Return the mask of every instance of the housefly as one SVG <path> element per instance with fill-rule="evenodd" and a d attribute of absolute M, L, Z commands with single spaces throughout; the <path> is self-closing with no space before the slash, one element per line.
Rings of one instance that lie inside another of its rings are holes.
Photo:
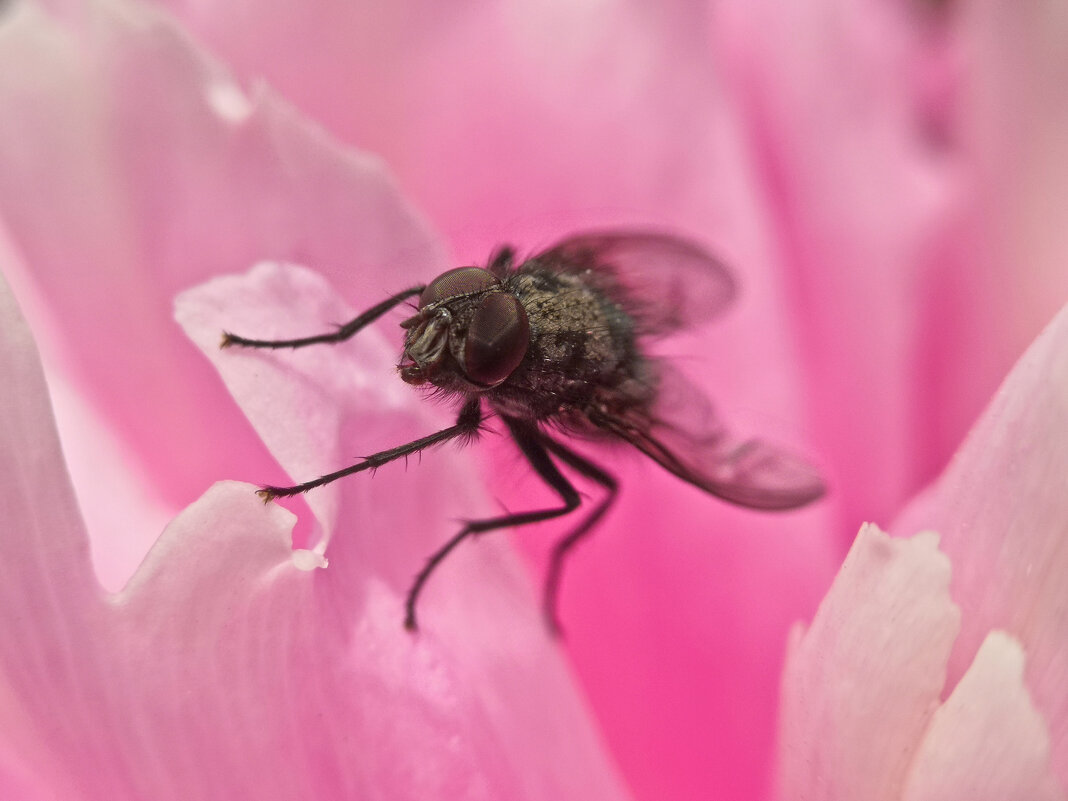
<path fill-rule="evenodd" d="M 694 242 L 673 235 L 625 230 L 578 234 L 522 261 L 510 246 L 499 247 L 486 266 L 466 266 L 446 271 L 428 283 L 400 291 L 332 332 L 293 340 L 255 340 L 224 332 L 222 347 L 291 348 L 342 342 L 405 301 L 414 298 L 414 313 L 401 323 L 406 335 L 398 373 L 403 381 L 455 399 L 460 409 L 454 426 L 368 457 L 349 467 L 294 486 L 260 488 L 263 500 L 295 495 L 452 440 L 475 438 L 489 415 L 496 414 L 532 468 L 560 499 L 561 505 L 469 522 L 433 554 L 416 576 L 406 598 L 405 626 L 415 630 L 417 599 L 433 571 L 455 547 L 472 534 L 535 523 L 566 515 L 580 508 L 581 498 L 561 467 L 601 486 L 605 494 L 553 548 L 542 597 L 549 626 L 557 632 L 556 600 L 565 558 L 605 514 L 617 495 L 618 482 L 610 472 L 566 445 L 568 436 L 629 444 L 684 481 L 733 504 L 761 510 L 789 510 L 821 497 L 825 487 L 817 471 L 805 461 L 759 439 L 734 439 L 720 422 L 707 400 L 665 361 L 649 354 L 649 342 L 707 321 L 725 310 L 736 296 L 736 283 L 723 265 Z"/>

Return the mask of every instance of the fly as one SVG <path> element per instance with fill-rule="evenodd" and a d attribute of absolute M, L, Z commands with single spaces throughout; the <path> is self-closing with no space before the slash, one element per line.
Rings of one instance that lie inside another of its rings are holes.
<path fill-rule="evenodd" d="M 732 438 L 704 396 L 666 362 L 649 354 L 648 342 L 707 321 L 727 309 L 737 293 L 733 277 L 719 261 L 688 239 L 660 233 L 613 231 L 574 235 L 521 262 L 509 245 L 499 248 L 485 267 L 471 266 L 449 270 L 428 283 L 398 292 L 332 332 L 293 340 L 255 340 L 224 332 L 222 347 L 291 348 L 345 341 L 401 303 L 416 297 L 414 313 L 401 324 L 406 336 L 398 373 L 403 381 L 455 398 L 460 409 L 454 426 L 368 457 L 343 469 L 291 487 L 265 486 L 257 492 L 265 501 L 299 494 L 349 475 L 371 469 L 451 440 L 476 438 L 485 419 L 495 413 L 533 469 L 561 501 L 559 506 L 471 521 L 433 553 L 415 578 L 405 601 L 405 627 L 417 629 L 416 601 L 433 571 L 453 549 L 472 534 L 535 523 L 567 515 L 581 507 L 580 495 L 560 467 L 602 486 L 605 494 L 553 548 L 542 597 L 546 619 L 553 632 L 560 632 L 556 604 L 565 558 L 603 517 L 617 496 L 618 481 L 610 472 L 565 444 L 567 435 L 631 445 L 686 482 L 731 503 L 759 510 L 791 510 L 816 500 L 826 491 L 819 473 L 807 462 L 762 440 Z"/>

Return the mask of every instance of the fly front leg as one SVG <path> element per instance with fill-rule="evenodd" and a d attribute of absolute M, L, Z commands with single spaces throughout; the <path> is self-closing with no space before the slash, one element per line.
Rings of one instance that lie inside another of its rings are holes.
<path fill-rule="evenodd" d="M 466 401 L 459 414 L 456 424 L 440 431 L 400 446 L 368 456 L 354 465 L 325 475 L 313 480 L 289 487 L 266 486 L 256 492 L 266 503 L 276 498 L 293 496 L 332 482 L 343 477 L 368 470 L 373 470 L 397 459 L 418 453 L 426 448 L 460 438 L 467 438 L 476 436 L 483 419 L 480 400 L 476 395 Z"/>
<path fill-rule="evenodd" d="M 390 297 L 364 312 L 349 322 L 340 326 L 334 332 L 289 340 L 268 340 L 250 339 L 227 332 L 223 333 L 220 349 L 234 346 L 271 349 L 290 348 L 295 349 L 315 344 L 334 343 L 345 341 L 404 301 L 423 292 L 426 286 L 417 286 L 405 290 Z"/>

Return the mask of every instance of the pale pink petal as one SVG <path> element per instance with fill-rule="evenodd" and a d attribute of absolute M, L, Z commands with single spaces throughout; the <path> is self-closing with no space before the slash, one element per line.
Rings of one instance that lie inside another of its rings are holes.
<path fill-rule="evenodd" d="M 296 266 L 261 264 L 248 277 L 224 276 L 180 295 L 176 302 L 176 319 L 221 372 L 226 385 L 269 448 L 294 481 L 310 479 L 352 464 L 356 458 L 409 440 L 451 423 L 397 378 L 395 349 L 375 328 L 336 348 L 322 345 L 299 350 L 259 351 L 220 347 L 223 330 L 259 339 L 282 339 L 324 333 L 356 316 L 318 274 Z M 333 533 L 338 513 L 338 486 L 334 483 L 306 496 L 327 539 Z M 389 491 L 382 496 L 385 503 L 404 503 Z M 392 490 L 410 496 L 401 485 Z M 419 505 L 429 505 L 430 498 L 422 498 Z M 477 494 L 472 486 L 472 504 Z"/>
<path fill-rule="evenodd" d="M 170 319 L 174 294 L 219 272 L 242 270 L 263 258 L 298 259 L 326 273 L 349 298 L 378 297 L 383 280 L 403 282 L 444 265 L 441 251 L 421 220 L 401 198 L 379 160 L 342 151 L 259 84 L 246 91 L 159 14 L 124 0 L 95 0 L 61 23 L 32 3 L 17 4 L 0 29 L 0 105 L 15 124 L 0 126 L 0 213 L 30 267 L 15 285 L 29 286 L 43 296 L 54 343 L 76 382 L 112 426 L 166 502 L 177 509 L 221 476 L 251 478 L 269 461 L 266 452 L 211 370 Z"/>
<path fill-rule="evenodd" d="M 1061 801 L 1066 796 L 1049 770 L 1050 745 L 1047 724 L 1033 705 L 1023 679 L 1025 656 L 1019 644 L 1002 632 L 991 632 L 984 641 L 970 667 L 944 704 L 935 712 L 912 766 L 903 796 L 904 801 L 1003 801 L 1007 799 L 1027 799 L 1031 801 Z"/>
<path fill-rule="evenodd" d="M 911 761 L 944 686 L 947 658 L 960 624 L 960 613 L 949 597 L 950 563 L 938 550 L 938 536 L 927 532 L 910 540 L 892 539 L 870 524 L 863 527 L 830 590 L 807 631 L 798 631 L 792 641 L 783 680 L 780 735 L 779 797 L 793 801 L 892 800 L 900 797 Z"/>
<path fill-rule="evenodd" d="M 0 730 L 0 771 L 18 784 L 31 778 L 45 797 L 100 799 L 367 798 L 553 799 L 625 797 L 605 759 L 560 659 L 528 602 L 517 565 L 492 544 L 457 558 L 452 577 L 497 576 L 470 586 L 471 601 L 436 600 L 441 627 L 414 639 L 400 628 L 401 595 L 357 557 L 354 531 L 333 550 L 329 568 L 317 554 L 290 549 L 291 514 L 277 506 L 263 507 L 247 484 L 220 483 L 174 520 L 127 587 L 115 597 L 104 594 L 93 579 L 85 533 L 63 465 L 34 346 L 5 286 L 0 296 L 0 373 L 19 390 L 0 395 L 1 510 L 0 553 L 0 704 L 6 724 Z M 387 530 L 402 530 L 413 518 L 405 505 L 384 505 L 376 522 Z"/>
<path fill-rule="evenodd" d="M 51 367 L 49 390 L 57 425 L 64 434 L 64 451 L 69 472 L 78 479 L 74 489 L 89 531 L 120 533 L 105 540 L 91 538 L 91 551 L 97 576 L 105 588 L 114 591 L 120 589 L 173 515 L 122 442 L 116 438 L 94 407 L 74 388 L 64 373 Z M 29 271 L 6 229 L 0 225 L 0 269 L 9 274 L 26 276 Z M 39 320 L 48 320 L 47 305 L 25 284 L 17 294 L 22 308 L 31 307 L 36 312 L 25 316 Z M 38 345 L 44 355 L 50 350 L 37 337 Z M 47 357 L 44 370 L 49 373 Z"/>
<path fill-rule="evenodd" d="M 954 647 L 949 668 L 950 687 L 961 678 L 990 629 L 1003 629 L 1020 642 L 1027 656 L 1026 683 L 1051 730 L 1054 768 L 1062 783 L 1068 785 L 1068 642 L 1065 619 L 1068 594 L 1068 483 L 1068 307 L 1064 308 L 1020 360 L 940 480 L 894 523 L 894 531 L 904 533 L 932 527 L 943 534 L 943 548 L 955 566 L 952 593 L 964 611 L 961 635 Z"/>

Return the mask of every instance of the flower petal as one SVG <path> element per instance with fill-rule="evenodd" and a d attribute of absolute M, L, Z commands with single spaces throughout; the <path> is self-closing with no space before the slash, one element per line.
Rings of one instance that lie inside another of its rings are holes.
<path fill-rule="evenodd" d="M 68 708 L 72 690 L 79 693 L 99 668 L 94 659 L 83 660 L 93 649 L 91 627 L 102 596 L 92 577 L 87 540 L 59 450 L 43 376 L 33 340 L 4 279 L 0 275 L 0 374 L 13 390 L 0 394 L 0 452 L 3 462 L 0 486 L 0 555 L 0 705 L 5 711 L 0 753 L 19 759 L 26 774 L 57 777 L 52 787 L 70 789 L 68 759 L 76 754 L 82 767 L 97 754 L 90 743 L 71 754 L 68 750 L 91 725 L 83 703 Z"/>
<path fill-rule="evenodd" d="M 924 331 L 926 307 L 941 244 L 955 220 L 959 173 L 933 141 L 919 102 L 916 74 L 933 48 L 917 4 L 820 0 L 784 7 L 777 2 L 728 1 L 718 5 L 713 35 L 731 96 L 741 112 L 772 223 L 770 227 L 781 246 L 783 278 L 791 289 L 814 399 L 816 436 L 837 471 L 830 481 L 843 494 L 842 533 L 848 536 L 857 519 L 887 519 L 946 459 L 971 417 L 944 418 L 936 393 L 940 364 L 927 368 L 917 349 L 928 359 L 935 337 Z M 918 433 L 929 419 L 944 420 L 943 431 Z M 868 481 L 872 454 L 878 454 L 880 480 Z M 866 408 L 862 419 L 838 413 L 842 408 Z M 959 350 L 939 356 L 948 360 L 961 359 Z"/>
<path fill-rule="evenodd" d="M 400 628 L 401 595 L 340 546 L 330 569 L 318 555 L 290 549 L 291 513 L 276 506 L 264 508 L 246 484 L 220 483 L 173 521 L 126 588 L 114 597 L 101 592 L 92 575 L 86 537 L 62 462 L 42 374 L 28 330 L 4 285 L 0 285 L 0 373 L 19 390 L 0 396 L 0 453 L 2 457 L 0 552 L 0 701 L 6 724 L 0 732 L 0 771 L 45 783 L 44 797 L 103 799 L 273 799 L 362 797 L 495 799 L 621 798 L 626 795 L 604 757 L 557 651 L 544 635 L 538 617 L 515 602 L 523 583 L 514 559 L 485 572 L 508 579 L 472 587 L 489 610 L 460 621 L 465 636 L 412 638 Z M 485 561 L 502 561 L 492 548 L 459 559 L 459 575 L 481 575 Z M 19 771 L 3 770 L 14 759 Z"/>
<path fill-rule="evenodd" d="M 938 536 L 927 532 L 910 540 L 892 539 L 870 524 L 863 526 L 838 575 L 807 631 L 799 631 L 793 638 L 784 675 L 781 707 L 779 797 L 792 800 L 839 799 L 898 799 L 914 752 L 937 704 L 945 679 L 945 665 L 959 627 L 960 613 L 949 597 L 950 562 L 938 550 Z"/>
<path fill-rule="evenodd" d="M 965 234 L 971 248 L 955 267 L 954 289 L 970 299 L 976 324 L 960 352 L 981 353 L 984 358 L 963 360 L 955 369 L 963 373 L 987 368 L 998 383 L 1017 359 L 1068 300 L 1068 269 L 1064 266 L 1068 245 L 1068 209 L 1062 201 L 1068 184 L 1068 109 L 1062 101 L 1063 77 L 1068 69 L 1068 17 L 1062 4 L 1006 5 L 995 0 L 982 0 L 957 6 L 961 59 L 969 74 L 958 108 L 960 147 L 974 174 L 966 193 L 973 219 Z M 985 404 L 990 390 L 976 397 Z M 961 332 L 946 331 L 946 336 L 961 336 Z M 974 398 L 979 386 L 969 389 Z"/>
<path fill-rule="evenodd" d="M 904 801 L 1002 801 L 1006 799 L 1027 799 L 1031 801 L 1060 801 L 1066 797 L 1049 770 L 1050 745 L 1047 725 L 1032 703 L 1023 680 L 1025 656 L 1019 644 L 1002 632 L 992 632 L 984 641 L 973 663 L 946 701 L 935 713 L 914 761 L 903 796 Z"/>
<path fill-rule="evenodd" d="M 960 637 L 953 650 L 949 668 L 950 687 L 961 678 L 988 633 L 1003 628 L 1022 645 L 1027 656 L 1026 681 L 1036 705 L 1051 725 L 1054 769 L 1063 784 L 1068 785 L 1068 643 L 1065 633 L 1065 611 L 1068 601 L 1068 505 L 1068 426 L 1068 310 L 1066 306 L 1022 357 L 939 481 L 906 510 L 892 528 L 903 533 L 933 526 L 943 533 L 943 548 L 958 568 L 952 590 L 965 613 Z"/>
<path fill-rule="evenodd" d="M 31 269 L 17 282 L 41 293 L 61 359 L 172 508 L 180 508 L 220 476 L 257 477 L 268 460 L 265 450 L 170 316 L 174 294 L 215 274 L 244 269 L 264 258 L 299 259 L 324 271 L 348 298 L 377 298 L 384 284 L 403 283 L 444 265 L 441 249 L 420 219 L 400 197 L 379 160 L 341 150 L 259 84 L 249 95 L 162 15 L 126 0 L 91 0 L 82 12 L 59 21 L 34 3 L 18 4 L 0 29 L 0 105 L 17 124 L 0 127 L 0 212 Z"/>
<path fill-rule="evenodd" d="M 220 348 L 223 330 L 258 339 L 293 338 L 331 331 L 333 326 L 356 316 L 316 273 L 292 265 L 262 264 L 247 276 L 221 277 L 181 294 L 176 301 L 176 319 L 217 368 L 235 399 L 293 481 L 307 480 L 341 468 L 354 461 L 353 453 L 367 453 L 398 444 L 422 423 L 438 429 L 448 424 L 441 415 L 417 414 L 427 409 L 411 389 L 396 379 L 392 348 L 377 330 L 372 330 L 341 346 L 320 345 L 295 351 L 287 348 L 279 351 Z M 338 510 L 337 483 L 304 496 L 318 517 L 325 541 L 334 531 Z"/>

